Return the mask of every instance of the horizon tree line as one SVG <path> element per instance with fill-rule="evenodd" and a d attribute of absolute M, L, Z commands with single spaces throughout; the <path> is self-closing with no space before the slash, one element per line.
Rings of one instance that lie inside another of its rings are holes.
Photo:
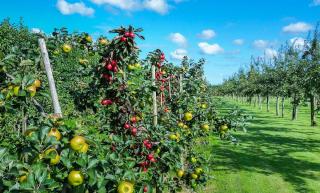
<path fill-rule="evenodd" d="M 249 66 L 245 69 L 240 67 L 239 71 L 223 81 L 222 85 L 213 86 L 213 95 L 230 96 L 234 99 L 243 100 L 251 104 L 258 105 L 262 110 L 262 102 L 266 101 L 266 108 L 269 113 L 270 109 L 270 101 L 272 97 L 276 100 L 276 116 L 284 117 L 285 100 L 289 99 L 292 107 L 291 112 L 291 119 L 296 121 L 298 114 L 298 109 L 303 104 L 310 106 L 310 120 L 311 126 L 317 126 L 317 116 L 320 105 L 320 55 L 319 24 L 314 31 L 308 35 L 308 38 L 303 43 L 295 41 L 291 42 L 287 42 L 281 46 L 277 54 L 271 58 L 261 57 L 252 57 Z"/>

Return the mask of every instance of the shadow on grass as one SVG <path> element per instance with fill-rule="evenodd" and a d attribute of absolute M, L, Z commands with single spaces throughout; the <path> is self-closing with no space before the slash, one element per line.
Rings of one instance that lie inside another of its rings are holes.
<path fill-rule="evenodd" d="M 212 167 L 216 168 L 215 170 L 219 171 L 219 170 L 234 171 L 244 170 L 248 171 L 261 173 L 267 175 L 276 173 L 280 174 L 283 178 L 285 180 L 293 185 L 297 192 L 304 192 L 306 193 L 311 192 L 308 188 L 306 182 L 304 178 L 306 178 L 315 180 L 319 177 L 307 172 L 311 170 L 314 171 L 320 171 L 320 167 L 319 163 L 315 163 L 296 159 L 292 158 L 281 153 L 270 154 L 266 154 L 262 152 L 258 152 L 255 150 L 248 150 L 245 152 L 237 151 L 230 149 L 223 149 L 223 152 L 217 152 L 215 148 L 215 154 L 223 155 L 223 160 L 222 158 L 214 162 Z M 227 166 L 228 168 L 220 167 L 222 166 Z"/>
<path fill-rule="evenodd" d="M 310 161 L 298 159 L 291 157 L 290 154 L 298 152 L 313 153 L 319 156 L 320 148 L 320 140 L 314 138 L 313 135 L 319 135 L 316 129 L 307 129 L 296 124 L 291 128 L 288 124 L 288 120 L 279 119 L 274 117 L 274 115 L 264 114 L 253 111 L 246 111 L 256 116 L 251 122 L 252 125 L 247 134 L 238 136 L 239 140 L 243 142 L 243 143 L 236 147 L 230 144 L 220 146 L 220 147 L 213 146 L 211 150 L 216 157 L 212 162 L 212 168 L 217 171 L 225 170 L 227 172 L 236 172 L 242 170 L 252 172 L 256 172 L 267 175 L 274 174 L 280 174 L 284 180 L 292 184 L 297 192 L 309 193 L 311 191 L 308 186 L 306 180 L 319 180 L 319 175 L 314 175 L 320 173 L 320 160 L 312 160 L 309 158 Z"/>

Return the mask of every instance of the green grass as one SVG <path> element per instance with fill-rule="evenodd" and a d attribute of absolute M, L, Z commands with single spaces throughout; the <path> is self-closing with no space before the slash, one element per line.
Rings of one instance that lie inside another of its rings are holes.
<path fill-rule="evenodd" d="M 239 106 L 254 117 L 250 122 L 247 133 L 239 132 L 233 133 L 240 141 L 240 145 L 234 145 L 229 142 L 224 141 L 222 142 L 213 136 L 209 138 L 210 144 L 208 148 L 202 149 L 206 154 L 214 156 L 210 159 L 211 175 L 214 177 L 203 192 L 210 193 L 320 193 L 320 127 L 310 127 L 309 111 L 308 107 L 300 107 L 298 120 L 294 121 L 290 121 L 290 109 L 286 108 L 286 114 L 285 118 L 275 117 L 275 105 L 272 100 L 270 112 L 266 112 L 266 106 L 261 110 L 250 105 L 237 103 L 233 101 L 224 99 L 225 104 L 217 106 L 220 111 L 224 112 L 236 105 Z"/>

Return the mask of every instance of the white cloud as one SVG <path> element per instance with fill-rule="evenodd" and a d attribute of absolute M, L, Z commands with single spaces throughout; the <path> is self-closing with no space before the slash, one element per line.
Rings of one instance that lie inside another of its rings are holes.
<path fill-rule="evenodd" d="M 224 49 L 218 44 L 210 44 L 206 42 L 200 42 L 198 45 L 200 49 L 203 54 L 214 55 L 216 55 L 224 52 Z"/>
<path fill-rule="evenodd" d="M 165 14 L 169 11 L 169 7 L 170 7 L 167 1 L 168 0 L 92 0 L 90 1 L 98 5 L 107 5 L 111 6 L 124 10 L 130 11 L 134 11 L 146 9 L 149 10 L 154 11 L 160 14 Z"/>
<path fill-rule="evenodd" d="M 320 4 L 320 0 L 313 0 L 313 5 L 315 6 L 319 6 Z"/>
<path fill-rule="evenodd" d="M 300 33 L 307 32 L 312 29 L 312 25 L 309 24 L 304 22 L 296 22 L 298 23 L 293 23 L 283 27 L 282 30 L 283 32 L 288 33 Z"/>
<path fill-rule="evenodd" d="M 233 44 L 238 45 L 239 45 L 239 46 L 244 44 L 244 40 L 242 39 L 235 39 L 233 42 Z"/>
<path fill-rule="evenodd" d="M 181 46 L 186 46 L 187 42 L 186 38 L 180 33 L 171 33 L 169 37 L 171 41 Z"/>
<path fill-rule="evenodd" d="M 278 53 L 277 51 L 271 48 L 267 48 L 267 50 L 266 48 L 264 52 L 266 57 L 268 58 L 272 58 L 277 57 Z"/>
<path fill-rule="evenodd" d="M 167 13 L 169 9 L 169 5 L 167 4 L 166 0 L 145 0 L 144 3 L 144 7 L 147 9 L 152 10 L 158 13 L 163 14 Z"/>
<path fill-rule="evenodd" d="M 303 38 L 299 37 L 295 37 L 291 39 L 290 40 L 291 46 L 292 44 L 294 48 L 302 50 L 304 47 L 306 43 L 306 40 Z"/>
<path fill-rule="evenodd" d="M 266 58 L 270 58 L 271 59 L 275 57 L 277 57 L 278 53 L 277 51 L 271 48 L 267 48 L 267 50 L 266 48 L 264 52 L 266 57 Z"/>
<path fill-rule="evenodd" d="M 105 4 L 109 5 L 125 10 L 135 10 L 141 8 L 141 2 L 137 0 L 90 0 L 94 3 L 99 5 L 103 5 Z"/>
<path fill-rule="evenodd" d="M 36 34 L 41 33 L 43 32 L 38 28 L 33 28 L 32 27 L 31 32 Z"/>
<path fill-rule="evenodd" d="M 171 57 L 171 58 L 179 60 L 182 60 L 184 56 L 187 56 L 187 50 L 183 49 L 178 49 L 170 53 Z"/>
<path fill-rule="evenodd" d="M 69 3 L 64 0 L 58 0 L 56 6 L 61 13 L 65 15 L 78 14 L 85 16 L 91 16 L 94 14 L 95 10 L 92 8 L 86 6 L 83 2 L 73 3 Z"/>
<path fill-rule="evenodd" d="M 268 48 L 269 42 L 265 40 L 256 40 L 253 42 L 253 46 L 258 49 L 265 49 L 267 46 Z"/>
<path fill-rule="evenodd" d="M 203 30 L 201 33 L 201 34 L 198 35 L 200 38 L 205 39 L 207 40 L 212 38 L 216 36 L 216 32 L 214 30 L 208 29 L 207 30 Z"/>

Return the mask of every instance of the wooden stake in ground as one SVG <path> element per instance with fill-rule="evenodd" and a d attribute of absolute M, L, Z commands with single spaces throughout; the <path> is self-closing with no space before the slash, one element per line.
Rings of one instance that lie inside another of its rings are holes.
<path fill-rule="evenodd" d="M 41 54 L 44 62 L 46 72 L 48 79 L 49 86 L 52 100 L 54 109 L 54 113 L 59 116 L 62 117 L 62 113 L 57 93 L 54 79 L 50 62 L 46 46 L 45 42 L 43 38 L 40 38 L 38 41 L 41 50 Z"/>
<path fill-rule="evenodd" d="M 179 91 L 181 95 L 183 92 L 183 74 L 180 74 L 179 77 Z M 179 114 L 180 121 L 182 118 L 182 114 Z"/>
<path fill-rule="evenodd" d="M 171 75 L 168 80 L 168 89 L 169 95 L 170 101 L 172 97 L 171 86 Z"/>
<path fill-rule="evenodd" d="M 180 93 L 184 92 L 183 91 L 183 76 L 184 75 L 180 74 L 179 79 L 179 83 Z"/>
<path fill-rule="evenodd" d="M 153 124 L 156 128 L 157 124 L 157 98 L 156 91 L 153 91 L 152 95 L 153 101 Z M 156 75 L 155 65 L 152 65 L 152 86 L 154 86 L 155 88 L 156 84 L 156 77 L 155 73 Z"/>

